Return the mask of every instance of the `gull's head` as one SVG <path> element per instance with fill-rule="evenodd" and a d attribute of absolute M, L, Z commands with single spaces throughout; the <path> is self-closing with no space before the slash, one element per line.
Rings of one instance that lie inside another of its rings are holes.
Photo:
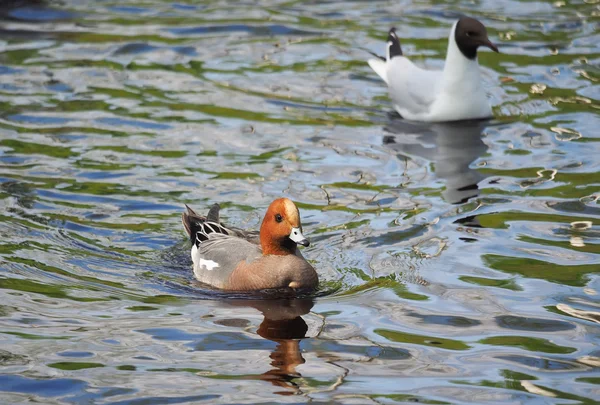
<path fill-rule="evenodd" d="M 469 59 L 475 59 L 477 55 L 477 49 L 481 46 L 487 47 L 496 52 L 499 52 L 497 47 L 489 40 L 486 27 L 479 21 L 473 18 L 467 17 L 461 17 L 458 21 L 456 25 L 454 36 L 455 41 L 459 49 L 464 56 Z"/>

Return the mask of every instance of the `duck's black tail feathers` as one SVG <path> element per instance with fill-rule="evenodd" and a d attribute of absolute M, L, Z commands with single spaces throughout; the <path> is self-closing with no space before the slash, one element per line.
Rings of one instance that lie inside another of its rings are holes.
<path fill-rule="evenodd" d="M 207 240 L 210 233 L 217 233 L 229 235 L 230 231 L 220 224 L 219 212 L 220 208 L 219 204 L 214 204 L 210 209 L 206 217 L 198 215 L 196 212 L 186 205 L 186 211 L 182 215 L 182 223 L 190 239 L 191 243 L 197 245 Z"/>
<path fill-rule="evenodd" d="M 220 209 L 220 205 L 216 202 L 210 209 L 207 215 L 206 219 L 209 223 L 210 222 L 220 223 L 220 214 L 219 216 Z"/>

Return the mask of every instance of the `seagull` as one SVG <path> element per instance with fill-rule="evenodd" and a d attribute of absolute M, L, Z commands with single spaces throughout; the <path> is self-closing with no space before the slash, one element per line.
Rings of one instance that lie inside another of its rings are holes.
<path fill-rule="evenodd" d="M 447 54 L 443 70 L 428 70 L 420 68 L 404 56 L 395 28 L 390 29 L 387 41 L 386 56 L 367 60 L 370 66 L 387 84 L 394 108 L 404 119 L 417 121 L 436 122 L 491 118 L 492 111 L 484 90 L 477 58 L 477 51 L 480 46 L 485 46 L 498 53 L 497 47 L 489 40 L 485 26 L 475 18 L 461 17 L 452 27 L 449 37 Z"/>

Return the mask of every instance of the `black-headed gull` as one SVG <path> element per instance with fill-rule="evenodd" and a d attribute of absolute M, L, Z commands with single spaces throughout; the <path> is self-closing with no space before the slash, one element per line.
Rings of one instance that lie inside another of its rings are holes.
<path fill-rule="evenodd" d="M 385 58 L 372 59 L 368 60 L 369 65 L 388 85 L 389 93 L 396 111 L 405 119 L 418 121 L 435 122 L 488 118 L 492 116 L 492 111 L 483 87 L 479 66 L 477 60 L 477 50 L 481 45 L 498 52 L 497 47 L 488 39 L 486 27 L 478 20 L 468 17 L 461 17 L 452 27 L 449 38 L 447 54 L 444 69 L 440 71 L 422 69 L 413 64 L 409 59 L 404 56 L 394 28 L 389 31 Z"/>

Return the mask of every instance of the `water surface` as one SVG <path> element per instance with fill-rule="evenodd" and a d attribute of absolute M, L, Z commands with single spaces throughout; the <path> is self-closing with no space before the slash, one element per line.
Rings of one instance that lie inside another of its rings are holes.
<path fill-rule="evenodd" d="M 266 1 L 12 1 L 0 5 L 0 400 L 4 403 L 92 404 L 275 403 L 511 403 L 590 404 L 599 398 L 600 166 L 599 7 L 598 1 L 356 1 L 334 2 Z M 304 252 L 321 274 L 320 291 L 313 297 L 290 299 L 242 299 L 202 289 L 193 280 L 180 216 L 185 203 L 201 212 L 220 201 L 226 222 L 256 230 L 270 200 L 285 195 L 298 203 L 311 245 Z M 425 67 L 441 68 L 451 23 L 463 12 L 483 20 L 502 53 L 481 52 L 479 59 L 496 118 L 492 121 L 428 125 L 403 122 L 392 112 L 384 85 L 366 63 L 369 51 L 383 53 L 387 29 L 396 25 L 405 52 Z"/>

